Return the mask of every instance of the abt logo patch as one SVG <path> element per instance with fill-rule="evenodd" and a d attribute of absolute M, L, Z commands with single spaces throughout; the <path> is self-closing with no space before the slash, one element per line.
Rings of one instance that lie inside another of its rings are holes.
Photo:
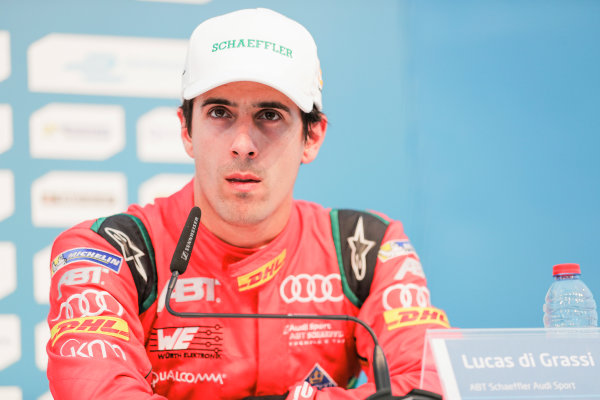
<path fill-rule="evenodd" d="M 62 298 L 61 286 L 65 285 L 69 286 L 74 285 L 80 285 L 90 283 L 97 284 L 101 284 L 105 283 L 101 281 L 102 273 L 108 273 L 108 269 L 99 266 L 97 267 L 82 267 L 66 271 L 60 279 L 58 285 L 58 299 Z"/>
<path fill-rule="evenodd" d="M 127 322 L 120 318 L 104 316 L 99 316 L 95 317 L 87 317 L 70 319 L 57 323 L 51 330 L 51 342 L 52 347 L 60 337 L 68 333 L 86 333 L 106 335 L 129 341 L 129 328 Z"/>
<path fill-rule="evenodd" d="M 286 254 L 286 249 L 284 249 L 277 257 L 266 264 L 247 274 L 238 277 L 238 289 L 240 292 L 252 289 L 265 283 L 271 280 L 283 266 Z"/>
<path fill-rule="evenodd" d="M 400 308 L 389 310 L 384 312 L 384 317 L 388 330 L 392 330 L 403 327 L 424 324 L 437 324 L 447 328 L 450 326 L 446 315 L 444 311 L 440 309 L 432 307 L 428 307 L 424 308 L 420 307 L 412 307 L 410 308 Z"/>
<path fill-rule="evenodd" d="M 218 280 L 214 278 L 202 277 L 194 277 L 190 278 L 180 278 L 176 283 L 172 293 L 171 300 L 177 302 L 206 301 L 220 303 L 220 298 L 215 296 L 215 288 L 220 284 Z M 165 304 L 168 281 L 164 287 L 159 298 L 157 307 L 157 311 L 160 312 L 165 308 Z"/>
<path fill-rule="evenodd" d="M 334 387 L 338 385 L 317 362 L 312 370 L 304 380 L 304 381 L 309 383 L 312 386 L 320 390 L 321 389 L 329 387 Z"/>

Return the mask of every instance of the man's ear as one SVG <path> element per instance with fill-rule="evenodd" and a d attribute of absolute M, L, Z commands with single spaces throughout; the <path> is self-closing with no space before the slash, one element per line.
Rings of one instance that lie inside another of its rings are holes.
<path fill-rule="evenodd" d="M 187 125 L 185 118 L 183 114 L 183 110 L 180 106 L 177 111 L 177 114 L 180 120 L 181 138 L 184 148 L 187 154 L 192 158 L 194 157 L 193 152 L 193 146 L 191 138 L 191 134 L 188 132 Z"/>
<path fill-rule="evenodd" d="M 317 122 L 312 123 L 309 128 L 309 134 L 305 142 L 304 149 L 301 161 L 303 164 L 307 164 L 313 161 L 316 157 L 323 142 L 325 138 L 327 127 L 327 118 L 323 113 L 321 120 Z"/>

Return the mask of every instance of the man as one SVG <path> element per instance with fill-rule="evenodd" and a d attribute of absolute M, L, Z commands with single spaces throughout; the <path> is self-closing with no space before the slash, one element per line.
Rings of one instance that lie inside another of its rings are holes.
<path fill-rule="evenodd" d="M 195 162 L 195 178 L 179 192 L 144 207 L 133 205 L 125 213 L 82 223 L 60 235 L 53 245 L 48 375 L 54 399 L 240 399 L 244 398 L 315 399 L 364 399 L 374 392 L 373 382 L 348 390 L 362 366 L 372 382 L 371 365 L 373 342 L 364 328 L 347 321 L 204 317 L 184 318 L 173 316 L 164 306 L 168 302 L 177 312 L 288 314 L 347 314 L 361 318 L 375 330 L 388 358 L 394 395 L 404 394 L 419 385 L 425 328 L 448 327 L 443 311 L 431 307 L 425 280 L 418 258 L 398 222 L 374 213 L 325 209 L 313 203 L 292 200 L 293 187 L 300 165 L 314 160 L 325 137 L 328 119 L 321 112 L 321 78 L 316 46 L 310 34 L 300 24 L 268 9 L 241 10 L 205 21 L 191 35 L 183 80 L 183 105 L 179 111 L 184 149 Z M 203 212 L 186 272 L 179 277 L 170 300 L 165 297 L 171 273 L 169 265 L 189 211 L 197 205 Z"/>

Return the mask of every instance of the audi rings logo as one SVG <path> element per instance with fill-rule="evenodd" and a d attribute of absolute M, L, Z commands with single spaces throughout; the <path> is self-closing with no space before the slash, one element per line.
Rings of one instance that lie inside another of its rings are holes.
<path fill-rule="evenodd" d="M 123 306 L 109 293 L 105 291 L 100 291 L 92 289 L 87 289 L 80 293 L 71 295 L 66 301 L 61 304 L 59 312 L 56 318 L 51 321 L 57 321 L 62 315 L 64 319 L 71 319 L 77 317 L 83 317 L 98 316 L 105 312 L 120 316 L 123 314 L 124 310 Z"/>
<path fill-rule="evenodd" d="M 417 306 L 420 307 L 428 307 L 430 302 L 430 292 L 426 287 L 417 285 L 412 283 L 407 284 L 397 283 L 387 288 L 383 294 L 383 306 L 385 310 L 390 310 L 401 307 L 405 308 Z"/>
<path fill-rule="evenodd" d="M 320 303 L 328 301 L 333 302 L 341 302 L 344 296 L 342 290 L 341 279 L 339 274 L 332 273 L 326 276 L 319 274 L 310 275 L 308 274 L 290 275 L 285 278 L 280 287 L 280 294 L 282 299 L 287 303 L 299 302 L 303 303 L 312 302 Z"/>

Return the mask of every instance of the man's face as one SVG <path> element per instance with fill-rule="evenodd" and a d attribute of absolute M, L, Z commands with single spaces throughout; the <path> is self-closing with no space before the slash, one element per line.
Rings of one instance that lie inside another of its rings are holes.
<path fill-rule="evenodd" d="M 268 86 L 251 82 L 235 82 L 218 87 L 194 98 L 191 139 L 182 121 L 182 138 L 187 152 L 195 161 L 195 204 L 202 208 L 203 222 L 212 232 L 220 232 L 223 224 L 234 227 L 285 225 L 291 209 L 293 188 L 300 164 L 310 162 L 315 157 L 324 135 L 324 124 L 321 138 L 303 140 L 300 109 L 287 96 Z"/>

